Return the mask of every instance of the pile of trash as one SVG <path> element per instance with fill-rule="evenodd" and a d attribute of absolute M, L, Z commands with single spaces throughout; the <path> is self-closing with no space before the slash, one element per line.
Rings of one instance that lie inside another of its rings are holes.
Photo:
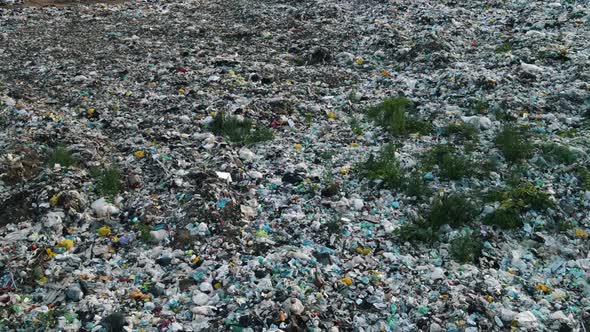
<path fill-rule="evenodd" d="M 485 331 L 511 329 L 527 330 L 583 331 L 590 328 L 590 162 L 590 8 L 581 1 L 375 1 L 176 0 L 142 1 L 42 8 L 0 5 L 0 178 L 0 330 L 121 331 Z"/>

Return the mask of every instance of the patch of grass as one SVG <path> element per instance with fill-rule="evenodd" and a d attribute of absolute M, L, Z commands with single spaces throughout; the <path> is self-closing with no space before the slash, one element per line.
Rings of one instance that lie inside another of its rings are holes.
<path fill-rule="evenodd" d="M 533 146 L 529 140 L 530 136 L 529 131 L 510 125 L 503 128 L 503 130 L 495 137 L 495 143 L 502 153 L 507 161 L 512 162 L 516 162 L 520 160 L 525 159 L 531 156 L 533 150 Z"/>
<path fill-rule="evenodd" d="M 559 144 L 553 143 L 543 144 L 541 148 L 543 154 L 547 159 L 557 163 L 562 164 L 570 165 L 577 161 L 579 155 L 572 150 L 565 146 Z"/>
<path fill-rule="evenodd" d="M 383 186 L 392 189 L 401 187 L 403 175 L 398 161 L 395 156 L 396 146 L 392 144 L 387 144 L 382 150 L 379 156 L 376 157 L 372 154 L 366 162 L 356 166 L 357 171 L 363 176 L 371 180 L 380 180 Z"/>
<path fill-rule="evenodd" d="M 465 123 L 461 121 L 457 121 L 450 124 L 445 128 L 443 132 L 444 136 L 451 137 L 453 136 L 459 138 L 460 140 L 477 141 L 479 140 L 476 127 L 470 124 Z"/>
<path fill-rule="evenodd" d="M 70 151 L 69 151 L 63 146 L 58 146 L 51 150 L 48 156 L 47 160 L 47 164 L 51 167 L 57 163 L 63 167 L 69 167 L 75 165 L 77 162 L 76 158 L 74 158 Z"/>
<path fill-rule="evenodd" d="M 118 194 L 122 189 L 121 171 L 115 166 L 111 166 L 111 167 L 104 169 L 95 168 L 90 171 L 91 176 L 95 179 L 95 185 L 96 191 L 98 195 L 111 198 Z"/>
<path fill-rule="evenodd" d="M 474 174 L 475 167 L 474 163 L 468 160 L 466 156 L 456 153 L 454 148 L 449 145 L 439 145 L 434 147 L 426 157 L 425 160 L 425 165 L 428 167 L 438 166 L 439 170 L 439 174 L 442 178 L 452 180 L 458 180 L 464 177 L 468 177 Z"/>
<path fill-rule="evenodd" d="M 450 243 L 450 254 L 453 259 L 458 262 L 463 263 L 471 263 L 475 262 L 480 255 L 483 248 L 483 243 L 480 239 L 470 234 L 453 239 Z"/>
<path fill-rule="evenodd" d="M 394 136 L 404 136 L 411 133 L 418 133 L 424 135 L 431 133 L 433 131 L 433 127 L 431 123 L 420 119 L 418 117 L 408 114 L 413 107 L 413 103 L 408 98 L 402 97 L 397 98 L 390 98 L 385 100 L 381 103 L 373 107 L 368 110 L 368 117 L 381 126 Z"/>
<path fill-rule="evenodd" d="M 450 194 L 436 199 L 428 215 L 427 220 L 428 223 L 437 229 L 446 224 L 450 225 L 452 227 L 461 227 L 471 222 L 475 218 L 478 213 L 478 210 L 473 202 L 464 195 L 462 194 Z"/>
<path fill-rule="evenodd" d="M 216 135 L 225 137 L 231 142 L 243 145 L 249 145 L 273 139 L 273 134 L 271 129 L 257 126 L 249 119 L 240 120 L 235 116 L 226 115 L 222 112 L 218 112 L 215 116 L 209 127 L 212 132 Z"/>
<path fill-rule="evenodd" d="M 497 53 L 506 53 L 512 51 L 513 47 L 511 43 L 507 42 L 504 43 L 496 48 L 495 51 Z"/>

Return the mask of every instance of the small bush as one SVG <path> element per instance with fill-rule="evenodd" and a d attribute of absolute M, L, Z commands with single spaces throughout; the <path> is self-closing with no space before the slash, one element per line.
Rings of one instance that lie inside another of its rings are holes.
<path fill-rule="evenodd" d="M 439 165 L 440 177 L 451 180 L 458 180 L 464 177 L 468 177 L 473 174 L 474 166 L 467 158 L 461 155 L 455 154 L 448 154 L 442 157 L 442 161 Z"/>
<path fill-rule="evenodd" d="M 268 140 L 273 139 L 273 133 L 269 128 L 255 127 L 253 122 L 248 119 L 240 120 L 235 116 L 226 115 L 222 112 L 218 112 L 215 116 L 209 127 L 212 132 L 216 135 L 225 137 L 232 142 L 243 145 L 249 145 Z"/>
<path fill-rule="evenodd" d="M 419 199 L 423 198 L 431 193 L 431 191 L 427 183 L 424 178 L 420 172 L 414 172 L 409 176 L 404 179 L 403 188 L 406 194 L 411 197 L 416 197 Z"/>
<path fill-rule="evenodd" d="M 521 227 L 523 223 L 518 210 L 511 206 L 502 206 L 493 212 L 485 216 L 483 220 L 484 224 L 489 225 L 494 225 L 504 229 L 513 229 Z"/>
<path fill-rule="evenodd" d="M 450 194 L 436 199 L 428 215 L 427 220 L 429 224 L 437 228 L 437 229 L 446 224 L 450 225 L 452 227 L 458 227 L 463 226 L 471 222 L 478 213 L 477 209 L 474 204 L 464 195 L 458 194 Z"/>
<path fill-rule="evenodd" d="M 422 242 L 431 243 L 435 242 L 438 238 L 437 232 L 433 228 L 426 225 L 420 224 L 415 224 L 404 224 L 399 228 L 395 230 L 395 235 L 399 237 L 402 242 Z"/>
<path fill-rule="evenodd" d="M 507 126 L 496 136 L 495 143 L 502 153 L 507 161 L 514 162 L 530 157 L 532 152 L 533 146 L 529 141 L 529 136 L 528 131 L 512 126 Z"/>
<path fill-rule="evenodd" d="M 478 141 L 478 136 L 476 127 L 470 124 L 465 123 L 461 121 L 457 121 L 459 122 L 454 122 L 448 125 L 444 130 L 444 135 L 448 137 L 454 136 L 458 138 L 463 141 L 463 140 L 474 141 Z"/>
<path fill-rule="evenodd" d="M 574 163 L 580 156 L 572 150 L 565 146 L 554 143 L 550 143 L 542 146 L 542 151 L 546 159 L 550 160 L 556 163 L 569 165 Z"/>
<path fill-rule="evenodd" d="M 515 201 L 515 205 L 522 209 L 526 209 L 531 208 L 539 211 L 544 210 L 548 208 L 554 207 L 554 203 L 550 199 L 550 195 L 542 191 L 537 187 L 530 183 L 526 183 L 519 186 L 513 189 L 508 193 L 509 197 Z"/>
<path fill-rule="evenodd" d="M 402 171 L 398 161 L 395 156 L 395 151 L 397 147 L 395 145 L 389 144 L 383 148 L 379 156 L 371 155 L 367 161 L 357 166 L 357 168 L 360 174 L 372 180 L 381 180 L 383 186 L 391 189 L 395 188 L 399 188 L 402 183 Z"/>
<path fill-rule="evenodd" d="M 449 145 L 438 145 L 431 150 L 424 160 L 425 166 L 428 168 L 437 165 L 439 169 L 439 174 L 442 178 L 452 180 L 458 180 L 464 177 L 468 177 L 474 175 L 475 165 L 464 156 L 456 153 L 454 148 Z"/>
<path fill-rule="evenodd" d="M 63 167 L 69 167 L 74 165 L 78 162 L 66 148 L 62 146 L 59 146 L 50 151 L 47 161 L 47 164 L 52 168 L 55 164 L 59 164 Z"/>
<path fill-rule="evenodd" d="M 537 210 L 544 210 L 548 208 L 554 207 L 555 204 L 550 200 L 550 195 L 542 191 L 537 187 L 530 183 L 522 183 L 512 188 L 496 190 L 492 190 L 484 196 L 484 200 L 488 202 L 500 202 L 505 206 L 509 205 L 516 207 L 521 210 L 526 210 L 531 208 Z"/>
<path fill-rule="evenodd" d="M 397 98 L 390 98 L 385 100 L 381 103 L 369 109 L 368 116 L 379 125 L 383 126 L 387 131 L 396 136 L 403 136 L 412 133 L 419 133 L 424 135 L 432 132 L 433 128 L 432 124 L 426 121 L 421 120 L 414 116 L 408 115 L 409 109 L 412 108 L 413 104 L 410 100 L 404 97 Z"/>
<path fill-rule="evenodd" d="M 121 191 L 122 187 L 121 173 L 119 169 L 113 166 L 102 170 L 97 168 L 91 170 L 91 176 L 95 178 L 96 184 L 96 191 L 98 195 L 106 197 L 113 197 Z"/>
<path fill-rule="evenodd" d="M 491 172 L 495 172 L 499 169 L 500 165 L 500 161 L 493 158 L 488 158 L 484 160 L 483 160 L 480 165 L 478 170 L 478 174 L 482 176 L 489 176 Z"/>
<path fill-rule="evenodd" d="M 477 258 L 481 255 L 481 251 L 483 248 L 483 242 L 478 238 L 471 235 L 466 235 L 457 238 L 451 241 L 450 245 L 450 254 L 452 258 L 458 262 L 463 263 L 471 263 L 475 262 Z"/>

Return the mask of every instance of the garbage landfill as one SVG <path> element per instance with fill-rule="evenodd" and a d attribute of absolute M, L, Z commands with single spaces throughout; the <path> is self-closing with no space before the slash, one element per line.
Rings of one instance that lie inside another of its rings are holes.
<path fill-rule="evenodd" d="M 38 7 L 34 3 L 0 0 L 0 331 L 503 331 L 587 331 L 590 327 L 590 150 L 590 7 L 587 1 L 435 1 L 237 0 L 85 2 Z"/>

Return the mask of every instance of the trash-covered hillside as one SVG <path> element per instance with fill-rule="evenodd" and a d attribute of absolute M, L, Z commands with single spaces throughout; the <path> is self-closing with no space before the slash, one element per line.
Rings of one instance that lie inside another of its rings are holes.
<path fill-rule="evenodd" d="M 0 2 L 0 331 L 587 331 L 590 327 L 590 8 L 588 1 L 316 0 L 211 0 L 84 2 Z"/>

